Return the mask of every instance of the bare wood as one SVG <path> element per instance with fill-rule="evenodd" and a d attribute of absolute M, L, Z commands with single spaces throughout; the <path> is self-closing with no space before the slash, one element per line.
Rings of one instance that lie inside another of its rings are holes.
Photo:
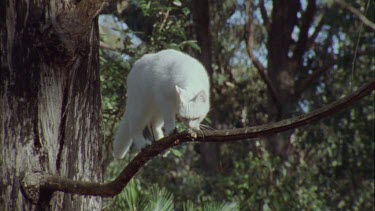
<path fill-rule="evenodd" d="M 102 183 L 82 181 L 76 181 L 58 176 L 52 175 L 44 175 L 40 172 L 36 173 L 31 173 L 26 176 L 22 182 L 22 186 L 26 194 L 33 202 L 37 202 L 41 192 L 48 192 L 61 191 L 67 193 L 107 197 L 112 197 L 120 193 L 127 184 L 146 163 L 163 152 L 168 149 L 186 142 L 229 142 L 271 135 L 304 126 L 330 116 L 347 108 L 364 97 L 371 94 L 375 87 L 375 79 L 369 83 L 350 95 L 314 111 L 306 115 L 303 115 L 273 123 L 259 126 L 235 129 L 227 130 L 220 130 L 205 132 L 200 131 L 196 132 L 190 130 L 161 139 L 146 147 L 128 164 L 114 181 L 106 183 Z"/>

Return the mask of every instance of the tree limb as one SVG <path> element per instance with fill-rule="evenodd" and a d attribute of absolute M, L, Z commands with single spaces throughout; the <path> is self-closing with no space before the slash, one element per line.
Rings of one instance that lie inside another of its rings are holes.
<path fill-rule="evenodd" d="M 240 128 L 227 130 L 205 131 L 194 132 L 190 130 L 161 139 L 144 148 L 139 154 L 134 157 L 115 180 L 111 182 L 104 183 L 81 181 L 76 181 L 55 175 L 42 174 L 41 172 L 33 172 L 26 175 L 22 182 L 22 188 L 27 197 L 34 203 L 39 202 L 41 193 L 51 193 L 57 191 L 76 194 L 106 197 L 112 197 L 118 194 L 125 188 L 128 183 L 145 164 L 152 159 L 166 150 L 186 142 L 213 142 L 217 143 L 224 142 L 229 142 L 271 135 L 300 127 L 330 116 L 352 105 L 364 97 L 371 94 L 375 87 L 375 79 L 369 83 L 350 95 L 305 115 L 303 115 L 273 123 L 252 127 Z"/>
<path fill-rule="evenodd" d="M 334 65 L 329 64 L 322 67 L 315 71 L 310 75 L 303 81 L 298 89 L 295 94 L 296 97 L 300 96 L 307 87 L 311 85 L 311 83 L 321 76 L 323 74 L 329 70 Z"/>
<path fill-rule="evenodd" d="M 304 92 L 306 88 L 310 86 L 312 82 L 313 82 L 316 80 L 333 67 L 334 63 L 334 59 L 330 57 L 333 57 L 334 56 L 331 56 L 326 59 L 327 60 L 328 60 L 326 64 L 319 68 L 316 68 L 316 70 L 300 83 L 300 85 L 296 88 L 295 97 L 296 99 Z"/>
<path fill-rule="evenodd" d="M 313 21 L 316 10 L 316 4 L 315 0 L 308 0 L 308 4 L 305 11 L 302 15 L 302 22 L 300 28 L 299 36 L 295 47 L 293 52 L 293 56 L 292 59 L 297 63 L 295 64 L 299 64 L 303 63 L 301 61 L 306 50 L 307 50 L 306 46 L 309 40 L 308 37 L 308 32 L 310 28 Z"/>
<path fill-rule="evenodd" d="M 159 32 L 161 32 L 163 29 L 169 17 L 170 9 L 168 9 L 164 15 L 164 17 L 162 21 L 162 23 L 159 28 Z"/>
<path fill-rule="evenodd" d="M 269 31 L 270 25 L 270 23 L 266 8 L 265 9 L 265 4 L 264 0 L 260 0 L 259 3 L 260 10 L 262 18 L 266 27 L 267 31 Z"/>
<path fill-rule="evenodd" d="M 342 0 L 334 0 L 334 2 L 335 2 L 344 8 L 348 10 L 358 17 L 365 25 L 369 27 L 373 30 L 375 30 L 375 23 L 370 20 L 361 12 L 360 11 L 349 4 Z"/>
<path fill-rule="evenodd" d="M 307 46 L 306 44 L 307 48 L 310 48 L 312 46 L 316 39 L 322 29 L 324 25 L 324 15 L 321 15 L 319 18 L 319 20 L 317 26 L 316 26 L 314 31 L 310 37 L 308 39 Z"/>

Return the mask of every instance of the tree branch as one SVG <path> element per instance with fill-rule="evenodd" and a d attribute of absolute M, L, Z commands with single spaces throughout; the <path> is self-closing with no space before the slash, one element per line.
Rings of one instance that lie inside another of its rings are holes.
<path fill-rule="evenodd" d="M 164 15 L 164 17 L 162 21 L 162 23 L 159 28 L 159 32 L 161 32 L 163 29 L 169 17 L 170 9 L 168 9 Z"/>
<path fill-rule="evenodd" d="M 308 87 L 316 80 L 320 77 L 325 73 L 331 69 L 335 63 L 335 58 L 334 60 L 333 55 L 328 55 L 325 60 L 327 60 L 326 64 L 323 64 L 323 66 L 317 68 L 313 68 L 315 69 L 315 71 L 311 73 L 308 77 L 301 82 L 299 84 L 294 95 L 296 99 L 300 97 L 300 96 L 305 90 Z"/>
<path fill-rule="evenodd" d="M 304 80 L 300 84 L 300 85 L 295 93 L 295 98 L 298 98 L 303 92 L 306 88 L 310 86 L 312 82 L 313 82 L 330 69 L 330 68 L 334 65 L 330 63 L 316 70 Z"/>
<path fill-rule="evenodd" d="M 298 64 L 301 64 L 301 61 L 304 54 L 307 49 L 306 46 L 309 40 L 308 37 L 308 32 L 310 28 L 313 21 L 316 10 L 316 4 L 315 0 L 308 0 L 308 4 L 305 11 L 302 16 L 302 22 L 300 28 L 299 36 L 294 50 L 292 59 Z"/>
<path fill-rule="evenodd" d="M 324 25 L 324 15 L 321 15 L 319 18 L 319 20 L 317 26 L 316 26 L 314 31 L 310 37 L 308 39 L 307 45 L 306 43 L 307 48 L 311 48 L 311 47 L 315 41 L 317 37 L 322 29 Z"/>
<path fill-rule="evenodd" d="M 350 95 L 314 111 L 308 114 L 295 117 L 277 122 L 259 126 L 227 130 L 205 131 L 194 132 L 190 130 L 169 136 L 157 141 L 146 147 L 134 158 L 130 162 L 123 170 L 117 178 L 113 182 L 102 183 L 82 181 L 76 181 L 58 176 L 32 172 L 26 175 L 22 182 L 22 187 L 26 195 L 32 202 L 36 203 L 40 200 L 40 196 L 44 193 L 51 193 L 57 191 L 85 195 L 108 197 L 112 197 L 118 194 L 125 188 L 128 183 L 145 164 L 153 158 L 168 149 L 186 142 L 229 142 L 271 135 L 300 127 L 330 116 L 345 109 L 369 94 L 375 89 L 375 79 L 369 83 Z"/>
<path fill-rule="evenodd" d="M 369 27 L 373 30 L 375 30 L 375 23 L 370 20 L 361 12 L 360 11 L 349 4 L 342 0 L 334 0 L 334 2 L 335 2 L 344 8 L 348 10 L 358 17 L 365 25 Z"/>
<path fill-rule="evenodd" d="M 260 10 L 262 18 L 266 27 L 267 31 L 269 31 L 270 25 L 269 16 L 268 18 L 267 9 L 266 11 L 264 0 L 260 0 L 259 3 Z"/>

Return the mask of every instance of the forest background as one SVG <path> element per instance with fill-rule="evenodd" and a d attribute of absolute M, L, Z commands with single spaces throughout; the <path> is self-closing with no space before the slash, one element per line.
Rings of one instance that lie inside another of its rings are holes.
<path fill-rule="evenodd" d="M 126 77 L 135 61 L 145 54 L 169 48 L 186 52 L 200 60 L 205 66 L 211 78 L 212 109 L 204 123 L 215 129 L 225 129 L 259 125 L 307 113 L 349 94 L 375 77 L 374 54 L 374 29 L 364 24 L 358 14 L 351 12 L 353 8 L 369 20 L 375 20 L 375 2 L 358 0 L 336 1 L 306 0 L 257 0 L 253 1 L 231 0 L 164 0 L 160 1 L 140 0 L 117 0 L 99 16 L 100 32 L 100 65 L 103 118 L 102 128 L 105 136 L 104 163 L 106 180 L 113 180 L 126 164 L 138 152 L 134 150 L 123 160 L 113 160 L 110 152 L 114 133 L 124 111 L 126 96 Z M 341 209 L 346 210 L 371 210 L 374 205 L 374 97 L 366 97 L 351 109 L 332 116 L 322 121 L 291 131 L 268 137 L 225 144 L 184 144 L 168 151 L 152 160 L 131 182 L 122 193 L 112 200 L 106 200 L 104 209 L 148 210 L 151 206 L 166 210 L 206 210 L 210 209 L 235 210 L 283 210 L 289 208 L 312 210 Z"/>

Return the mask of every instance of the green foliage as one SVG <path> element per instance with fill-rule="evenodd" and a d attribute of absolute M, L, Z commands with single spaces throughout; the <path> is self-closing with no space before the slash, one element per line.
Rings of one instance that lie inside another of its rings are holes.
<path fill-rule="evenodd" d="M 173 198 L 171 194 L 163 188 L 160 188 L 156 186 L 152 186 L 151 188 L 147 189 L 144 187 L 142 188 L 137 180 L 132 180 L 127 186 L 124 191 L 117 195 L 112 202 L 105 206 L 104 210 L 123 210 L 136 211 L 140 210 L 161 211 L 173 211 Z"/>
<path fill-rule="evenodd" d="M 188 6 L 184 4 L 180 1 L 165 0 L 161 1 L 143 0 L 138 0 L 137 3 L 142 12 L 145 17 L 150 17 L 154 20 L 153 25 L 152 35 L 147 43 L 148 51 L 157 51 L 163 49 L 171 49 L 182 50 L 190 47 L 195 50 L 200 50 L 199 46 L 198 46 L 194 40 L 189 40 L 187 36 L 186 29 L 190 14 L 190 10 Z"/>

